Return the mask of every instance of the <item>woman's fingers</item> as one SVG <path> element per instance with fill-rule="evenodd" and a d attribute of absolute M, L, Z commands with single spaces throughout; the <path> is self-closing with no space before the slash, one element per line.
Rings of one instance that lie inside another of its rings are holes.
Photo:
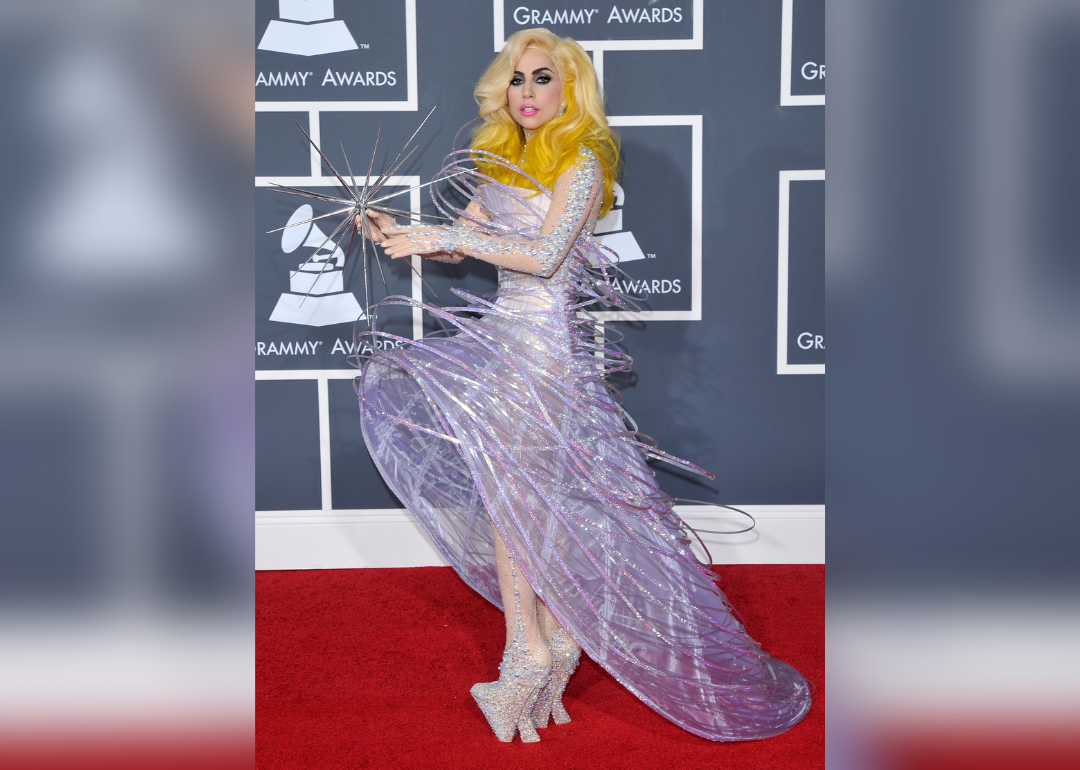
<path fill-rule="evenodd" d="M 439 253 L 439 245 L 441 232 L 440 228 L 420 226 L 418 227 L 401 227 L 387 228 L 383 230 L 387 237 L 381 244 L 387 255 L 393 258 L 415 255 L 425 256 L 429 254 Z"/>
<path fill-rule="evenodd" d="M 421 235 L 430 234 L 434 232 L 433 228 L 422 226 L 413 226 L 399 227 L 394 222 L 394 226 L 384 229 L 384 232 L 389 235 Z"/>
<path fill-rule="evenodd" d="M 429 245 L 416 243 L 405 240 L 396 241 L 392 238 L 382 244 L 386 254 L 392 258 L 403 257 L 413 255 L 425 256 L 430 253 L 435 253 L 436 249 Z"/>
<path fill-rule="evenodd" d="M 373 242 L 378 243 L 384 242 L 388 234 L 402 234 L 410 232 L 415 228 L 399 227 L 397 222 L 390 216 L 382 212 L 367 210 L 366 215 L 368 220 L 365 227 L 361 213 L 354 216 L 354 222 L 359 233 L 363 227 Z"/>
<path fill-rule="evenodd" d="M 389 256 L 396 257 L 414 254 L 422 255 L 426 252 L 432 250 L 429 238 L 431 228 L 413 227 L 406 228 L 396 228 L 385 231 L 389 237 L 382 244 Z"/>
<path fill-rule="evenodd" d="M 382 244 L 386 254 L 393 258 L 410 255 L 415 252 L 416 246 L 404 236 L 394 236 L 385 240 Z"/>
<path fill-rule="evenodd" d="M 384 220 L 376 217 L 376 212 L 367 211 L 368 223 L 368 232 L 370 237 L 373 242 L 378 243 L 384 242 L 386 238 L 384 230 L 386 224 Z M 395 224 L 392 219 L 391 224 Z M 359 215 L 356 217 L 359 219 Z"/>
<path fill-rule="evenodd" d="M 384 237 L 381 232 L 370 220 L 365 223 L 361 215 L 357 214 L 354 219 L 357 233 L 365 233 L 373 241 L 377 243 L 384 239 Z"/>
<path fill-rule="evenodd" d="M 368 210 L 368 215 L 378 226 L 382 232 L 384 232 L 389 229 L 394 229 L 398 227 L 398 223 L 389 215 L 383 212 Z"/>

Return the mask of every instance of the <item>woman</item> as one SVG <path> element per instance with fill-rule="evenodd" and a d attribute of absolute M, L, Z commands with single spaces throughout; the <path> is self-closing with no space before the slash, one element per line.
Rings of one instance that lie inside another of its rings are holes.
<path fill-rule="evenodd" d="M 512 35 L 474 90 L 482 119 L 470 150 L 457 154 L 442 176 L 472 197 L 465 211 L 453 210 L 454 226 L 401 228 L 386 215 L 372 215 L 372 236 L 394 259 L 415 255 L 454 263 L 471 256 L 499 267 L 499 291 L 494 303 L 457 290 L 471 304 L 463 309 L 425 308 L 457 333 L 375 353 L 357 380 L 365 440 L 381 473 L 465 581 L 505 611 L 507 640 L 498 681 L 474 685 L 471 692 L 499 740 L 539 741 L 535 728 L 571 720 L 560 700 L 582 649 L 648 705 L 687 730 L 712 740 L 746 740 L 776 735 L 800 721 L 810 706 L 809 684 L 796 670 L 764 653 L 736 620 L 711 571 L 693 557 L 685 525 L 674 513 L 644 459 L 650 455 L 701 471 L 642 442 L 605 384 L 606 371 L 629 368 L 630 360 L 607 346 L 583 307 L 597 302 L 622 303 L 611 289 L 612 261 L 591 237 L 596 220 L 610 208 L 619 151 L 605 119 L 600 91 L 588 56 L 578 43 L 535 28 Z M 381 304 L 413 304 L 408 297 L 390 297 Z"/>

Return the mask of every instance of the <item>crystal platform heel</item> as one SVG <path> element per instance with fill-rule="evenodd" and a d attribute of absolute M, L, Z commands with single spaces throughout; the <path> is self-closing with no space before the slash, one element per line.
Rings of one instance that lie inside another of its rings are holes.
<path fill-rule="evenodd" d="M 536 742 L 540 740 L 531 719 L 531 714 L 540 695 L 551 676 L 551 665 L 538 663 L 529 657 L 522 636 L 516 636 L 505 652 L 500 668 L 500 679 L 495 682 L 475 684 L 471 689 L 471 693 L 499 741 L 510 742 L 518 732 L 523 742 Z"/>
<path fill-rule="evenodd" d="M 550 678 L 552 667 L 551 662 L 542 662 L 529 653 L 525 627 L 521 615 L 520 595 L 518 589 L 516 565 L 511 561 L 512 578 L 514 587 L 516 619 L 514 634 L 504 651 L 503 658 L 499 666 L 500 674 L 498 681 L 475 684 L 470 691 L 497 738 L 503 742 L 511 742 L 516 734 L 520 733 L 522 742 L 536 742 L 540 740 L 532 721 L 532 713 L 538 698 Z"/>
<path fill-rule="evenodd" d="M 548 727 L 549 717 L 557 724 L 566 724 L 572 720 L 563 705 L 561 699 L 570 677 L 576 669 L 580 659 L 581 649 L 565 629 L 560 626 L 547 643 L 552 657 L 552 668 L 550 678 L 537 699 L 532 711 L 532 721 L 536 728 Z"/>

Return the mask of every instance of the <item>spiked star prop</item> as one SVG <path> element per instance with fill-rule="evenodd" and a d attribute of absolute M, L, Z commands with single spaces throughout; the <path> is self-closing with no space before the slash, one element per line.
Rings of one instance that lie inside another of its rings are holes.
<path fill-rule="evenodd" d="M 270 188 L 277 192 L 309 198 L 325 203 L 341 205 L 336 210 L 268 231 L 272 233 L 343 214 L 342 221 L 295 271 L 294 276 L 333 240 L 335 252 L 344 240 L 346 233 L 350 234 L 349 241 L 344 250 L 346 266 L 357 230 L 353 223 L 358 215 L 362 224 L 358 231 L 361 237 L 360 254 L 363 268 L 365 299 L 364 313 L 370 324 L 371 296 L 368 271 L 368 242 L 371 238 L 370 223 L 367 215 L 369 211 L 420 221 L 425 217 L 447 221 L 446 216 L 423 214 L 385 205 L 385 201 L 428 186 L 430 182 L 387 194 L 381 192 L 384 186 L 410 158 L 417 148 L 409 146 L 434 112 L 434 106 L 384 171 L 372 181 L 372 170 L 378 148 L 381 123 L 375 139 L 367 173 L 362 186 L 358 184 L 342 144 L 341 148 L 350 182 L 338 171 L 298 122 L 297 126 L 349 197 L 341 197 L 273 183 Z M 380 258 L 373 242 L 370 250 L 375 254 L 383 284 L 386 289 L 386 281 Z M 327 258 L 304 298 L 308 297 L 329 263 Z M 420 275 L 409 261 L 413 272 Z"/>

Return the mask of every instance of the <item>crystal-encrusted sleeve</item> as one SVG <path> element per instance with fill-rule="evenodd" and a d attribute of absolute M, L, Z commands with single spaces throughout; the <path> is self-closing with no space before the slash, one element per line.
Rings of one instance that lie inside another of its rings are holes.
<path fill-rule="evenodd" d="M 591 151 L 583 149 L 577 163 L 558 177 L 553 190 L 552 201 L 537 239 L 499 237 L 485 234 L 474 228 L 461 226 L 441 228 L 437 242 L 439 249 L 456 252 L 481 259 L 506 269 L 549 277 L 556 271 L 570 250 L 603 194 L 603 176 L 598 162 Z"/>

